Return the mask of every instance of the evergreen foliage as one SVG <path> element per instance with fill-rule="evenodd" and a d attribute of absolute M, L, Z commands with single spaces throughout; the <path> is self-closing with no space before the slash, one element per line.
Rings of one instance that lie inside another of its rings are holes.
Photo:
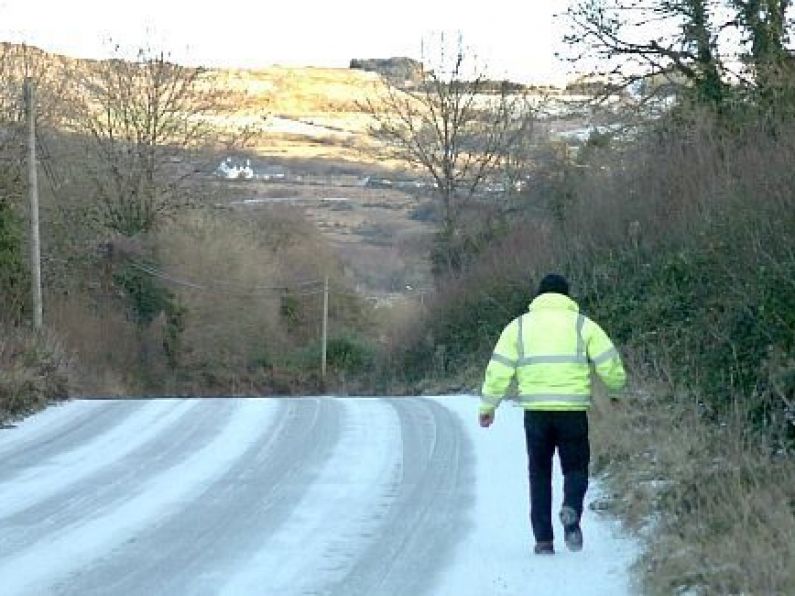
<path fill-rule="evenodd" d="M 7 200 L 0 198 L 0 300 L 3 304 L 2 318 L 11 323 L 19 324 L 28 310 L 29 280 L 29 275 L 23 252 L 22 223 Z"/>

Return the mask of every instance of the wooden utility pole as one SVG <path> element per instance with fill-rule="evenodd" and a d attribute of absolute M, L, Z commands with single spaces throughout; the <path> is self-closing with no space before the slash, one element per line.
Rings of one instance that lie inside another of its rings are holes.
<path fill-rule="evenodd" d="M 321 378 L 324 383 L 326 376 L 327 354 L 327 342 L 328 320 L 329 281 L 328 276 L 325 276 L 324 281 L 323 308 L 322 331 L 322 344 L 321 367 Z"/>
<path fill-rule="evenodd" d="M 33 326 L 36 330 L 40 330 L 43 325 L 42 291 L 41 282 L 40 249 L 39 218 L 37 168 L 36 155 L 35 102 L 35 91 L 31 78 L 25 78 L 24 95 L 28 125 L 28 170 L 30 213 L 30 264 L 32 283 Z"/>

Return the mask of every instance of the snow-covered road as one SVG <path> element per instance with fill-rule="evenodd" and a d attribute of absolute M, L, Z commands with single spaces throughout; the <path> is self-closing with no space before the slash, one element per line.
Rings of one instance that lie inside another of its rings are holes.
<path fill-rule="evenodd" d="M 568 554 L 559 540 L 555 557 L 534 557 L 527 515 L 527 482 L 521 411 L 508 405 L 499 410 L 495 425 L 487 431 L 476 426 L 477 401 L 470 396 L 437 398 L 164 399 L 123 401 L 74 401 L 51 408 L 0 433 L 0 592 L 5 595 L 79 594 L 138 595 L 242 594 L 291 596 L 420 595 L 473 596 L 535 594 L 619 595 L 631 593 L 627 569 L 636 555 L 635 544 L 619 535 L 614 523 L 588 512 L 584 522 L 585 550 Z"/>

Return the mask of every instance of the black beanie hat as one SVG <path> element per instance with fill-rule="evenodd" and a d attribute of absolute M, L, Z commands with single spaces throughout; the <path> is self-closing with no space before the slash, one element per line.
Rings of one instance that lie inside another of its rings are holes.
<path fill-rule="evenodd" d="M 569 296 L 569 284 L 565 277 L 558 274 L 547 274 L 541 281 L 536 295 L 540 295 L 546 293 L 557 293 Z"/>

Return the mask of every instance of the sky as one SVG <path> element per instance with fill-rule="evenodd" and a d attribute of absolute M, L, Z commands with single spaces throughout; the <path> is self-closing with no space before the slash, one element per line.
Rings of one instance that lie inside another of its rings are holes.
<path fill-rule="evenodd" d="M 109 56 L 114 43 L 129 48 L 145 45 L 168 52 L 177 63 L 260 69 L 274 64 L 347 67 L 351 58 L 421 57 L 422 41 L 444 31 L 449 36 L 459 33 L 491 77 L 527 82 L 560 84 L 566 81 L 569 66 L 555 59 L 555 52 L 562 49 L 562 38 L 566 30 L 564 19 L 553 16 L 565 10 L 570 0 L 491 0 L 476 3 L 463 0 L 402 0 L 388 4 L 372 0 L 259 0 L 195 1 L 141 0 L 118 2 L 103 0 L 0 0 L 0 41 L 21 42 L 75 57 L 98 58 Z"/>

